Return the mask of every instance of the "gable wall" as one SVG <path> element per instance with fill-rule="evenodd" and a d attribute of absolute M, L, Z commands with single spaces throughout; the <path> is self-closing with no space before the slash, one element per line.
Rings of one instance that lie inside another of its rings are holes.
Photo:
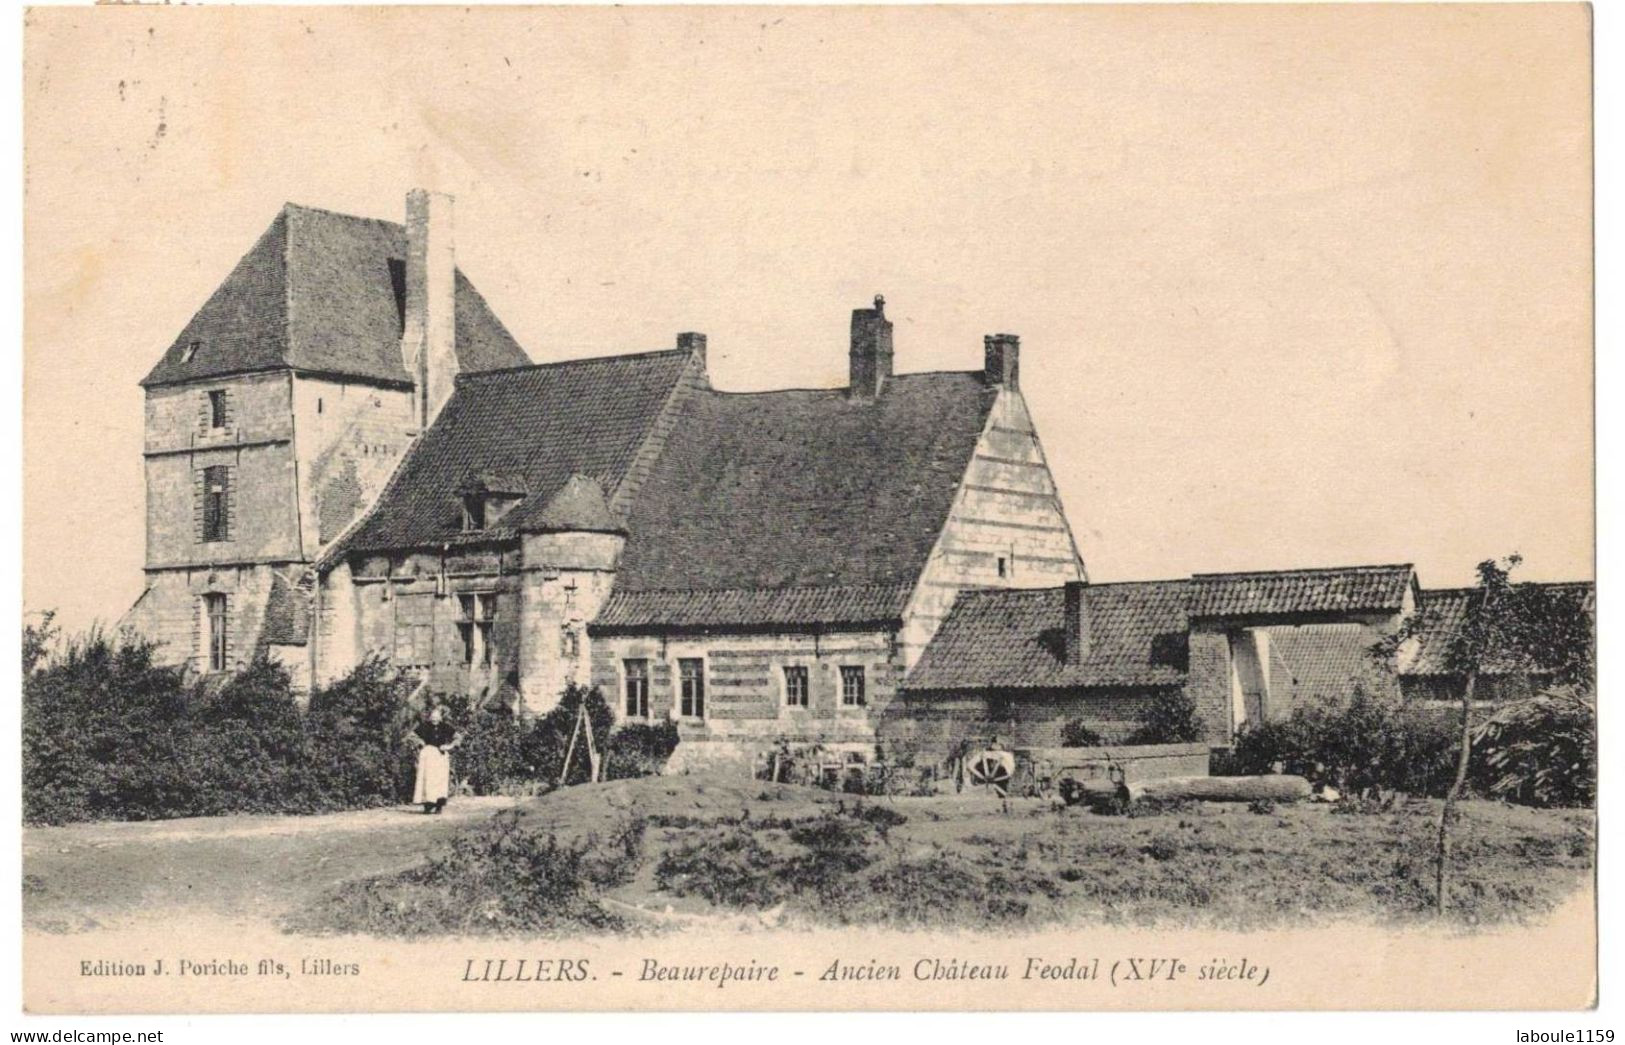
<path fill-rule="evenodd" d="M 1019 390 L 1005 389 L 997 398 L 943 530 L 923 572 L 906 615 L 902 641 L 906 665 L 912 666 L 937 630 L 960 590 L 973 587 L 1026 588 L 1054 587 L 1086 576 L 1032 421 Z M 998 576 L 998 559 L 1006 558 L 1006 576 Z"/>

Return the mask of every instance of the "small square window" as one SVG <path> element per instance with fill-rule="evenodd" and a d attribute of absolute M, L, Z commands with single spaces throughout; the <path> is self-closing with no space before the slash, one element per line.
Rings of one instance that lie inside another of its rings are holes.
<path fill-rule="evenodd" d="M 788 666 L 784 667 L 785 706 L 805 708 L 809 707 L 809 678 L 808 669 L 804 666 Z"/>

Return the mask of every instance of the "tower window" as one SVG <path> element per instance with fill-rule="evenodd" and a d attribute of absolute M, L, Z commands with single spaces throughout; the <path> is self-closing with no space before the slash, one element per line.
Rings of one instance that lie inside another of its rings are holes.
<path fill-rule="evenodd" d="M 208 401 L 210 428 L 214 430 L 220 430 L 225 428 L 227 424 L 227 392 L 223 389 L 208 391 Z"/>
<path fill-rule="evenodd" d="M 229 540 L 229 522 L 230 472 L 228 466 L 209 466 L 202 471 L 201 540 L 205 542 L 217 542 Z"/>
<path fill-rule="evenodd" d="M 1008 576 L 1008 562 L 1006 556 L 999 556 L 997 559 L 997 574 L 999 578 L 1004 578 Z"/>
<path fill-rule="evenodd" d="M 217 593 L 210 593 L 203 596 L 207 628 L 206 634 L 208 670 L 212 672 L 225 671 L 227 666 L 227 595 Z"/>

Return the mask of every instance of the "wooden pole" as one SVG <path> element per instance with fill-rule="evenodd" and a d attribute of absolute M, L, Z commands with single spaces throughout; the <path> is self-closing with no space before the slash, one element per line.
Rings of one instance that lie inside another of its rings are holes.
<path fill-rule="evenodd" d="M 600 779 L 600 758 L 596 748 L 590 717 L 584 703 L 579 710 L 578 720 L 585 736 L 590 772 L 590 782 L 597 783 Z"/>
<path fill-rule="evenodd" d="M 570 739 L 564 759 L 559 780 L 559 787 L 565 786 L 576 743 L 576 739 L 580 728 L 581 719 L 579 713 L 576 721 L 573 725 Z"/>

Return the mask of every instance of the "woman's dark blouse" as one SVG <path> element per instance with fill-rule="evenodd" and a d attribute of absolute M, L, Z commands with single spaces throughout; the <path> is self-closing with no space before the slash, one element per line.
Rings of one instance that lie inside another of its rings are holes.
<path fill-rule="evenodd" d="M 454 739 L 457 732 L 453 726 L 445 722 L 436 723 L 425 721 L 419 724 L 414 731 L 417 737 L 426 744 L 438 747 L 443 747 Z"/>

